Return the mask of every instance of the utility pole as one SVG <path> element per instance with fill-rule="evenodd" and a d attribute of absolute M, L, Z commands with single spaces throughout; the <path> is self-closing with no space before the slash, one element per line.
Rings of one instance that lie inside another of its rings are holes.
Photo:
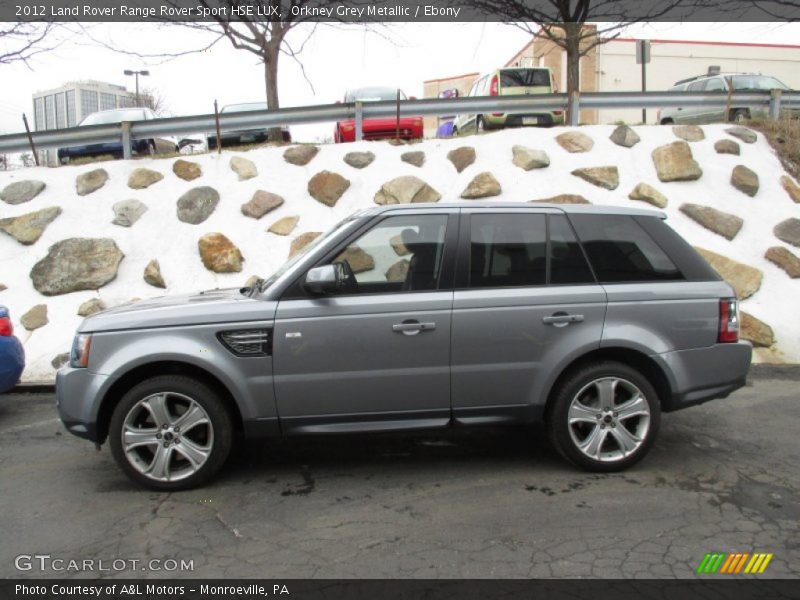
<path fill-rule="evenodd" d="M 642 92 L 647 92 L 646 77 L 646 66 L 650 61 L 650 40 L 636 40 L 636 62 L 641 65 L 641 86 Z M 646 109 L 642 108 L 642 123 L 645 124 L 647 123 Z"/>

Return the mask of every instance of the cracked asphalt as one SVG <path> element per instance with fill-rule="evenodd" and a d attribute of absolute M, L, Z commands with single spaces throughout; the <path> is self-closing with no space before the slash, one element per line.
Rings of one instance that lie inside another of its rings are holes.
<path fill-rule="evenodd" d="M 67 434 L 57 420 L 52 393 L 0 395 L 0 576 L 348 578 L 409 577 L 415 578 L 618 577 L 692 578 L 706 551 L 775 553 L 763 578 L 800 576 L 800 445 L 797 438 L 800 413 L 796 381 L 759 379 L 726 399 L 665 416 L 656 446 L 645 460 L 624 474 L 590 475 L 566 464 L 544 443 L 542 431 L 526 429 L 296 439 L 289 441 L 244 445 L 212 486 L 187 492 L 167 494 L 138 489 L 116 468 L 106 446 L 100 453 L 89 443 Z M 194 571 L 94 572 L 16 571 L 14 561 L 18 554 L 44 554 L 67 559 L 192 559 Z"/>

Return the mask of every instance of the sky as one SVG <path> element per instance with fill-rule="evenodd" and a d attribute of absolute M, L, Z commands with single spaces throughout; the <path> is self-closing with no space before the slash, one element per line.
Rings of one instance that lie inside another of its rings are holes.
<path fill-rule="evenodd" d="M 88 33 L 69 33 L 57 50 L 36 56 L 29 64 L 0 65 L 0 134 L 22 131 L 21 113 L 26 112 L 31 121 L 32 94 L 73 80 L 94 79 L 134 88 L 133 78 L 123 75 L 125 69 L 149 69 L 151 76 L 139 80 L 142 87 L 156 88 L 164 98 L 170 115 L 211 114 L 215 98 L 221 105 L 265 99 L 263 68 L 254 54 L 233 48 L 225 38 L 209 50 L 169 60 L 141 58 L 118 51 L 133 51 L 152 54 L 175 53 L 203 47 L 209 40 L 207 34 L 172 25 L 117 23 L 88 24 Z M 484 72 L 504 64 L 530 39 L 528 34 L 516 27 L 497 23 L 412 23 L 391 25 L 372 32 L 354 25 L 344 29 L 320 25 L 311 36 L 297 62 L 283 55 L 279 69 L 280 100 L 283 107 L 331 103 L 341 99 L 347 89 L 364 85 L 387 85 L 403 89 L 407 95 L 421 96 L 424 80 L 473 72 Z M 632 26 L 623 33 L 627 37 L 666 39 L 800 44 L 800 24 L 750 23 L 652 23 Z M 295 139 L 320 137 L 332 134 L 332 124 L 292 127 Z M 303 40 L 308 30 L 293 32 L 295 44 Z"/>

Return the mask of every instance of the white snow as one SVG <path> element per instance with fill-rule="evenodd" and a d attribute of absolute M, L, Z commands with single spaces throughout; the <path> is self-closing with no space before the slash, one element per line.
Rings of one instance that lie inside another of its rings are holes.
<path fill-rule="evenodd" d="M 760 355 L 762 359 L 800 363 L 800 321 L 796 313 L 799 283 L 763 257 L 768 246 L 785 245 L 771 233 L 775 224 L 800 212 L 778 181 L 784 170 L 763 136 L 754 144 L 740 143 L 742 156 L 716 154 L 712 144 L 725 137 L 725 125 L 704 126 L 706 140 L 689 144 L 704 173 L 697 182 L 660 183 L 651 158 L 653 148 L 677 140 L 669 127 L 649 126 L 633 127 L 643 140 L 630 150 L 614 145 L 608 138 L 614 126 L 581 126 L 580 130 L 596 142 L 591 153 L 568 154 L 553 139 L 567 128 L 509 130 L 459 139 L 431 140 L 408 147 L 379 142 L 321 146 L 319 154 L 304 168 L 283 161 L 283 148 L 265 148 L 242 153 L 230 152 L 184 157 L 202 165 L 203 177 L 185 183 L 171 172 L 174 159 L 144 159 L 133 162 L 115 161 L 72 167 L 26 169 L 0 173 L 0 188 L 21 179 L 40 179 L 48 186 L 31 202 L 14 206 L 0 203 L 0 218 L 20 215 L 51 206 L 61 206 L 64 213 L 48 226 L 38 243 L 26 247 L 0 232 L 0 282 L 9 288 L 0 293 L 0 302 L 10 308 L 16 332 L 25 345 L 27 360 L 23 381 L 51 381 L 55 375 L 50 363 L 54 356 L 69 349 L 73 334 L 82 319 L 76 314 L 80 303 L 97 296 L 109 306 L 165 293 L 144 283 L 142 273 L 150 259 L 158 259 L 169 293 L 242 285 L 250 275 L 268 276 L 286 260 L 292 238 L 306 231 L 323 231 L 356 210 L 374 205 L 373 196 L 383 183 L 402 174 L 420 177 L 442 194 L 442 200 L 456 200 L 472 178 L 480 172 L 491 171 L 502 185 L 503 195 L 492 199 L 523 202 L 564 193 L 581 194 L 595 203 L 652 208 L 646 203 L 629 200 L 627 194 L 640 182 L 647 182 L 669 198 L 668 222 L 690 242 L 760 269 L 765 275 L 760 291 L 742 303 L 742 309 L 774 327 L 778 348 Z M 112 237 L 125 255 L 116 280 L 100 289 L 46 298 L 34 290 L 29 274 L 34 264 L 45 256 L 50 245 L 69 237 Z M 247 262 L 239 274 L 214 274 L 202 267 L 196 242 L 204 233 L 221 231 L 240 248 Z M 746 223 L 732 243 L 700 226 L 677 210 L 684 201 L 706 205 L 741 216 Z M 184 224 L 176 218 L 176 201 L 183 192 L 200 185 L 214 186 L 222 198 L 211 218 L 199 225 Z M 335 171 L 350 179 L 352 185 L 332 209 L 308 196 L 307 180 L 323 169 Z M 242 216 L 240 207 L 259 188 L 284 196 L 285 204 L 259 220 Z M 614 192 L 598 188 L 570 174 L 575 167 L 618 166 L 621 184 Z M 546 150 L 551 160 L 551 167 L 526 172 L 511 163 L 513 144 Z M 114 203 L 133 197 L 145 203 L 149 209 L 130 229 L 111 224 Z M 729 185 L 732 168 L 742 163 L 760 175 L 760 191 L 752 199 Z M 75 176 L 101 166 L 111 175 L 104 188 L 82 198 L 75 193 Z M 127 188 L 127 175 L 136 166 L 163 172 L 165 178 L 144 191 Z M 48 305 L 49 325 L 28 333 L 18 321 L 25 312 L 40 302 Z M 446 157 L 448 150 L 464 145 L 476 147 L 477 161 L 459 175 Z M 257 164 L 259 176 L 241 183 L 229 167 L 230 157 L 241 153 Z M 265 232 L 279 217 L 301 215 L 297 229 L 287 238 Z M 370 166 L 358 171 L 342 161 L 344 154 L 368 149 L 378 156 Z M 426 162 L 420 169 L 399 160 L 402 153 L 410 150 L 425 150 Z"/>

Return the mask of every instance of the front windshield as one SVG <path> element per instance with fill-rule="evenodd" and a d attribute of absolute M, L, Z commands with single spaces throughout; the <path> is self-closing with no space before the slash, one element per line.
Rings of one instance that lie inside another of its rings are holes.
<path fill-rule="evenodd" d="M 97 112 L 89 115 L 80 123 L 81 126 L 90 125 L 118 123 L 126 121 L 136 121 L 145 119 L 144 111 L 141 109 L 131 109 L 129 110 L 118 110 Z"/>
<path fill-rule="evenodd" d="M 346 225 L 356 220 L 356 215 L 352 215 L 336 224 L 335 226 L 323 234 L 318 236 L 299 251 L 270 276 L 255 286 L 261 293 L 272 285 L 285 273 L 301 260 L 308 252 Z"/>
<path fill-rule="evenodd" d="M 366 87 L 357 89 L 346 92 L 345 101 L 349 103 L 357 101 L 366 102 L 384 101 L 391 100 L 396 100 L 398 90 L 393 88 L 383 87 Z M 400 90 L 400 99 L 403 100 L 407 99 L 404 93 Z"/>

